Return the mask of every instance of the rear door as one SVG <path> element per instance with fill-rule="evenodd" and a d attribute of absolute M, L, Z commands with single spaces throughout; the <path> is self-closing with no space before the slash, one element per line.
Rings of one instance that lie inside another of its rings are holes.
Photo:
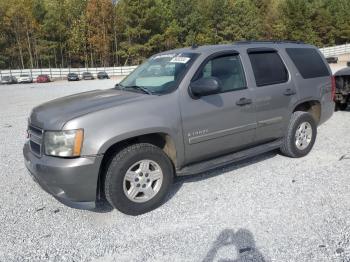
<path fill-rule="evenodd" d="M 296 95 L 296 89 L 285 64 L 277 50 L 272 48 L 249 48 L 247 52 L 252 69 L 254 79 L 252 88 L 254 91 L 257 126 L 255 142 L 262 143 L 282 137 L 289 120 L 290 107 L 292 102 L 292 98 Z"/>
<path fill-rule="evenodd" d="M 191 98 L 188 92 L 184 92 L 184 96 L 181 100 L 181 112 L 183 124 L 184 140 L 186 155 L 186 164 L 197 161 L 207 159 L 243 148 L 251 144 L 253 141 L 256 124 L 255 113 L 253 107 L 253 97 L 250 89 L 247 88 L 246 79 L 240 57 L 237 52 L 225 52 L 208 57 L 199 68 L 192 81 L 202 78 L 215 77 L 219 79 L 222 85 L 221 93 L 202 97 L 197 99 Z"/>

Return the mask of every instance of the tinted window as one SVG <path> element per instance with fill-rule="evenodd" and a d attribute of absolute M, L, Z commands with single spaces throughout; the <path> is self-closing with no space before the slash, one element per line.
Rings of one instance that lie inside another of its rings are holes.
<path fill-rule="evenodd" d="M 256 53 L 250 53 L 249 56 L 252 66 L 257 86 L 261 86 L 270 85 L 287 82 L 288 80 L 288 73 L 286 68 L 277 52 L 260 52 Z"/>
<path fill-rule="evenodd" d="M 286 51 L 304 79 L 320 77 L 329 76 L 330 74 L 324 62 L 319 54 L 315 49 L 309 48 L 287 48 Z"/>
<path fill-rule="evenodd" d="M 215 77 L 219 79 L 221 83 L 222 87 L 222 92 L 237 90 L 241 89 L 246 88 L 246 85 L 243 68 L 239 58 L 237 55 L 226 56 L 218 57 L 208 61 L 201 71 L 197 79 L 204 78 Z"/>

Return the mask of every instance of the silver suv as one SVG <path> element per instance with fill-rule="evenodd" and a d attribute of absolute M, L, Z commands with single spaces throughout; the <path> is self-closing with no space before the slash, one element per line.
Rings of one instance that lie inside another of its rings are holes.
<path fill-rule="evenodd" d="M 330 69 L 321 53 L 313 46 L 300 43 L 284 42 L 240 42 L 230 45 L 203 46 L 167 51 L 153 56 L 112 89 L 91 91 L 54 100 L 34 108 L 29 117 L 28 138 L 23 150 L 26 165 L 35 180 L 47 191 L 67 205 L 80 208 L 94 208 L 97 200 L 105 199 L 114 207 L 127 214 L 138 215 L 158 207 L 166 197 L 175 176 L 195 174 L 279 148 L 283 155 L 296 158 L 306 156 L 314 145 L 317 133 L 317 127 L 332 116 L 334 109 L 333 99 L 335 88 Z"/>

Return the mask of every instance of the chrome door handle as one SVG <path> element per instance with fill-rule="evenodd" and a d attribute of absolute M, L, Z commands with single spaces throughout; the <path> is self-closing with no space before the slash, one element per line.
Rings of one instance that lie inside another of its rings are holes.
<path fill-rule="evenodd" d="M 247 105 L 252 103 L 252 99 L 244 98 L 239 99 L 236 103 L 236 105 L 241 106 Z"/>
<path fill-rule="evenodd" d="M 289 88 L 285 90 L 284 95 L 287 96 L 291 96 L 297 94 L 295 93 L 297 92 L 292 89 Z"/>

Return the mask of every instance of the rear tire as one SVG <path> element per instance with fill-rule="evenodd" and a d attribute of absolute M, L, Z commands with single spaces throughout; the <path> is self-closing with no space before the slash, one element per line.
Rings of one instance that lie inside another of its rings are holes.
<path fill-rule="evenodd" d="M 104 186 L 105 186 L 105 193 L 107 201 L 115 208 L 124 213 L 130 215 L 139 215 L 150 211 L 161 205 L 165 199 L 173 181 L 174 173 L 173 165 L 168 157 L 159 147 L 146 143 L 141 143 L 128 146 L 116 154 L 110 162 L 106 174 Z"/>
<path fill-rule="evenodd" d="M 287 132 L 283 140 L 282 146 L 280 147 L 280 151 L 285 155 L 289 157 L 296 158 L 302 157 L 307 155 L 311 150 L 315 142 L 317 134 L 317 127 L 316 123 L 314 119 L 310 113 L 299 111 L 295 111 L 292 115 L 288 128 Z"/>

